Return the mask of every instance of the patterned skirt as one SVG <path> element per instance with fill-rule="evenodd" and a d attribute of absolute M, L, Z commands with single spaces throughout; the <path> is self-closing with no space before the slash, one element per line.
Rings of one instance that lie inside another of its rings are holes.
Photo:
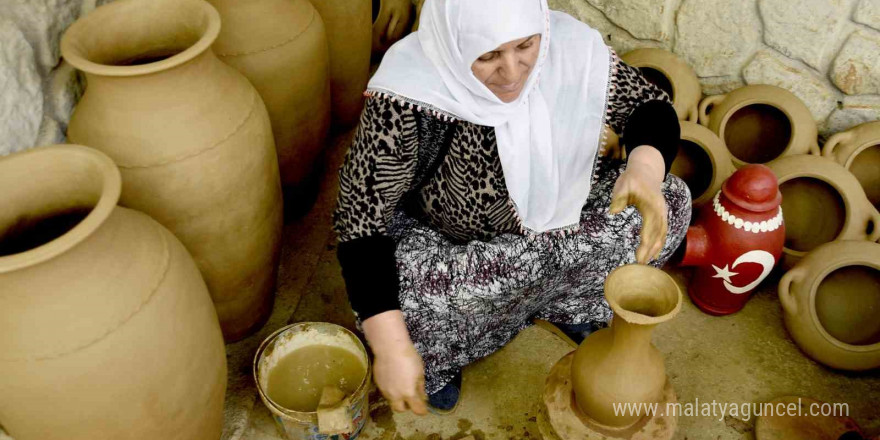
<path fill-rule="evenodd" d="M 463 367 L 500 349 L 535 318 L 566 324 L 594 323 L 602 327 L 613 315 L 604 298 L 603 283 L 609 272 L 622 265 L 635 262 L 635 252 L 640 240 L 641 216 L 633 206 L 614 216 L 608 214 L 612 189 L 624 167 L 623 162 L 605 159 L 598 164 L 590 196 L 581 213 L 579 232 L 565 236 L 550 235 L 536 239 L 514 234 L 503 234 L 487 242 L 454 243 L 439 232 L 400 213 L 396 214 L 389 233 L 398 243 L 396 254 L 401 288 L 400 303 L 410 335 L 425 364 L 426 391 L 430 394 L 440 390 Z M 691 219 L 691 199 L 689 189 L 681 179 L 670 174 L 662 186 L 668 209 L 668 236 L 660 258 L 650 264 L 659 267 L 665 263 L 682 242 Z"/>

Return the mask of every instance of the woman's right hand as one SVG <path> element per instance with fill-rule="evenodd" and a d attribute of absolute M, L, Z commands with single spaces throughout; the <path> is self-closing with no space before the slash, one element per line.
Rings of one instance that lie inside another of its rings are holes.
<path fill-rule="evenodd" d="M 398 413 L 409 410 L 418 415 L 427 415 L 427 397 L 425 393 L 424 364 L 410 339 L 402 314 L 399 310 L 392 310 L 369 318 L 363 322 L 363 328 L 368 342 L 374 354 L 373 370 L 375 384 L 389 402 L 392 409 Z"/>

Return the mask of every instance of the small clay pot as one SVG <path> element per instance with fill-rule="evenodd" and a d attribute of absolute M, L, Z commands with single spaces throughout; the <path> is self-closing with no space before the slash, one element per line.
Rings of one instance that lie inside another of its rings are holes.
<path fill-rule="evenodd" d="M 654 48 L 645 48 L 631 51 L 621 56 L 622 61 L 631 66 L 639 68 L 648 80 L 666 92 L 673 100 L 673 105 L 680 120 L 686 120 L 694 123 L 698 122 L 698 108 L 702 94 L 702 89 L 695 71 L 684 61 L 673 53 L 666 50 Z"/>
<path fill-rule="evenodd" d="M 880 322 L 877 318 L 877 312 L 880 308 L 880 244 L 863 241 L 836 241 L 819 247 L 804 258 L 780 280 L 778 291 L 784 314 L 785 324 L 796 343 L 811 358 L 830 367 L 848 370 L 864 370 L 880 367 Z"/>
<path fill-rule="evenodd" d="M 768 164 L 777 176 L 783 197 L 782 207 L 785 217 L 786 235 L 782 267 L 788 269 L 809 252 L 820 245 L 835 240 L 880 240 L 880 214 L 868 200 L 857 179 L 841 165 L 820 156 L 801 155 L 781 158 Z"/>
<path fill-rule="evenodd" d="M 687 184 L 690 189 L 695 206 L 700 206 L 711 200 L 714 195 L 719 191 L 724 181 L 736 171 L 729 154 L 722 141 L 711 131 L 699 124 L 683 121 L 681 125 L 681 138 L 676 158 L 671 166 L 670 173 L 682 178 Z"/>
<path fill-rule="evenodd" d="M 859 181 L 868 198 L 876 208 L 880 210 L 880 120 L 860 125 L 850 130 L 833 135 L 824 146 L 823 155 L 836 161 L 853 173 Z"/>
<path fill-rule="evenodd" d="M 405 36 L 411 31 L 415 16 L 414 11 L 414 7 L 411 0 L 380 0 L 380 8 L 376 18 L 373 23 L 372 32 L 372 53 L 383 53 L 395 43 Z"/>
<path fill-rule="evenodd" d="M 725 143 L 732 156 L 733 163 L 737 168 L 750 163 L 767 163 L 780 157 L 807 153 L 820 155 L 817 139 L 818 134 L 816 124 L 809 110 L 800 99 L 785 89 L 768 85 L 751 85 L 734 90 L 728 94 L 709 96 L 702 101 L 699 108 L 699 117 L 700 123 L 715 132 Z"/>

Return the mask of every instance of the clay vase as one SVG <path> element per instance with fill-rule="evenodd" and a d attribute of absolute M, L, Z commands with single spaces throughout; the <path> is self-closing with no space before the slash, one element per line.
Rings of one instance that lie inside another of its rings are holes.
<path fill-rule="evenodd" d="M 317 163 L 325 145 L 330 122 L 329 56 L 323 20 L 308 0 L 208 0 L 220 13 L 222 23 L 221 31 L 212 48 L 220 59 L 243 74 L 258 91 L 267 108 L 273 131 L 285 201 L 285 208 L 290 212 L 303 212 L 316 198 L 321 168 Z"/>
<path fill-rule="evenodd" d="M 40 147 L 0 159 L 0 285 L 0 423 L 16 440 L 170 439 L 207 440 L 221 436 L 226 379 L 226 358 L 220 328 L 207 288 L 187 250 L 167 229 L 141 212 L 116 206 L 122 186 L 119 171 L 110 159 L 96 150 L 74 145 Z"/>
<path fill-rule="evenodd" d="M 414 7 L 411 0 L 380 0 L 380 8 L 372 26 L 372 52 L 375 54 L 381 54 L 388 50 L 391 46 L 409 33 L 413 25 L 414 13 Z"/>
<path fill-rule="evenodd" d="M 698 124 L 685 121 L 681 121 L 681 138 L 677 155 L 671 166 L 670 173 L 682 178 L 689 187 L 695 207 L 699 207 L 712 200 L 713 196 L 719 191 L 724 181 L 736 171 L 731 160 L 730 155 L 723 143 L 713 132 Z"/>
<path fill-rule="evenodd" d="M 369 75 L 372 40 L 372 0 L 310 0 L 323 19 L 329 45 L 332 123 L 339 127 L 350 127 L 358 122 L 364 101 L 363 94 L 366 90 Z"/>
<path fill-rule="evenodd" d="M 820 156 L 801 155 L 783 158 L 768 164 L 778 178 L 783 197 L 782 208 L 786 215 L 786 235 L 782 263 L 782 268 L 790 269 L 803 257 L 819 245 L 835 240 L 863 240 L 880 241 L 880 215 L 867 198 L 857 179 L 841 165 Z"/>
<path fill-rule="evenodd" d="M 880 209 L 880 120 L 860 125 L 850 130 L 833 135 L 823 147 L 823 156 L 831 158 L 842 165 L 856 176 L 867 196 L 876 209 Z"/>
<path fill-rule="evenodd" d="M 121 204 L 147 213 L 169 229 L 184 243 L 200 268 L 211 293 L 227 341 L 237 340 L 255 330 L 267 319 L 272 306 L 279 253 L 283 211 L 277 160 L 268 114 L 258 94 L 243 75 L 218 60 L 210 48 L 221 29 L 218 12 L 206 2 L 200 0 L 120 0 L 103 6 L 77 21 L 66 32 L 61 43 L 62 54 L 72 65 L 85 72 L 88 86 L 71 119 L 67 135 L 71 141 L 91 146 L 108 154 L 120 168 L 124 183 Z"/>
<path fill-rule="evenodd" d="M 863 241 L 836 241 L 819 246 L 805 257 L 780 279 L 778 292 L 784 312 L 785 324 L 796 343 L 809 357 L 832 368 L 851 370 L 864 370 L 880 367 L 880 321 L 877 316 L 880 305 L 880 244 Z"/>
<path fill-rule="evenodd" d="M 651 335 L 654 327 L 673 318 L 680 310 L 682 300 L 681 291 L 673 279 L 663 271 L 646 265 L 628 265 L 617 268 L 608 275 L 605 284 L 605 298 L 614 312 L 611 327 L 594 332 L 584 340 L 575 353 L 572 368 L 572 379 L 577 405 L 581 412 L 598 425 L 615 429 L 626 428 L 638 422 L 645 414 L 616 414 L 613 405 L 623 403 L 652 403 L 662 401 L 663 389 L 667 380 L 662 354 L 651 344 Z"/>
<path fill-rule="evenodd" d="M 816 124 L 809 110 L 801 100 L 785 89 L 768 85 L 750 85 L 734 90 L 728 94 L 709 96 L 701 102 L 699 112 L 700 123 L 715 132 L 724 142 L 731 154 L 734 165 L 738 168 L 751 163 L 766 163 L 784 156 L 803 154 L 820 155 L 817 139 L 818 134 Z"/>
<path fill-rule="evenodd" d="M 621 60 L 630 66 L 639 68 L 647 80 L 666 92 L 673 101 L 673 105 L 680 120 L 685 120 L 696 123 L 698 122 L 698 109 L 702 94 L 702 89 L 695 71 L 684 61 L 673 53 L 666 50 L 654 48 L 644 48 L 631 51 L 621 56 Z"/>
<path fill-rule="evenodd" d="M 783 221 L 782 198 L 773 172 L 766 165 L 752 164 L 740 169 L 729 178 L 715 196 L 711 205 L 706 205 L 698 212 L 694 225 L 688 229 L 681 266 L 697 266 L 688 288 L 691 300 L 703 312 L 714 315 L 725 315 L 735 313 L 744 307 L 751 294 L 771 272 L 778 262 L 782 253 L 785 236 L 785 226 Z"/>

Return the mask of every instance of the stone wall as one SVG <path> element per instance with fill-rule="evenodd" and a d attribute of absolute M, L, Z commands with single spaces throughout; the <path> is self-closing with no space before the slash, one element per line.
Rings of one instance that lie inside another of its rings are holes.
<path fill-rule="evenodd" d="M 845 129 L 866 121 L 880 119 L 880 0 L 550 0 L 552 8 L 566 11 L 604 33 L 607 42 L 621 54 L 638 47 L 660 47 L 673 51 L 690 63 L 698 74 L 706 94 L 723 93 L 746 84 L 771 84 L 787 88 L 806 102 L 825 135 Z M 82 92 L 82 82 L 75 70 L 60 60 L 59 41 L 64 30 L 76 19 L 108 0 L 0 0 L 0 107 L 0 155 L 38 145 L 62 142 L 72 109 Z"/>
<path fill-rule="evenodd" d="M 770 84 L 788 89 L 804 101 L 819 124 L 820 133 L 825 136 L 865 122 L 880 119 L 880 0 L 549 0 L 551 8 L 567 12 L 600 31 L 608 44 L 621 54 L 636 48 L 649 47 L 662 48 L 672 51 L 689 63 L 697 72 L 706 95 L 725 93 L 747 84 Z"/>

